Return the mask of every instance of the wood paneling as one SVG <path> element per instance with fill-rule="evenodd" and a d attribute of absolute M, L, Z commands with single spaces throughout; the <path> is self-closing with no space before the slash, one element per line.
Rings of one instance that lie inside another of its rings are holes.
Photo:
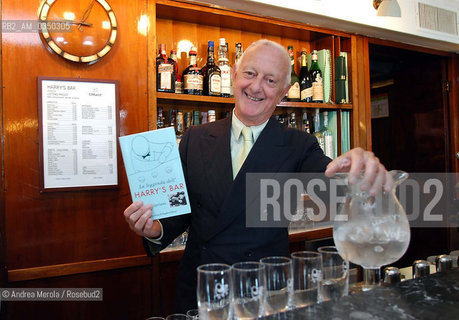
<path fill-rule="evenodd" d="M 351 36 L 351 59 L 350 74 L 353 80 L 350 86 L 352 85 L 352 99 L 354 107 L 352 126 L 352 140 L 351 148 L 356 147 L 361 147 L 367 150 L 371 150 L 371 101 L 370 101 L 368 47 L 368 40 L 366 37 L 358 36 Z"/>
<path fill-rule="evenodd" d="M 38 135 L 37 76 L 45 76 L 119 80 L 120 87 L 120 135 L 147 130 L 148 126 L 148 84 L 147 65 L 148 47 L 146 30 L 138 30 L 138 23 L 147 13 L 147 1 L 110 0 L 110 4 L 114 11 L 119 24 L 118 40 L 112 51 L 98 62 L 90 66 L 68 62 L 46 49 L 37 33 L 2 33 L 1 61 L 2 65 L 2 147 L 0 153 L 2 160 L 1 229 L 1 246 L 6 246 L 6 251 L 0 254 L 2 269 L 9 272 L 8 284 L 2 280 L 2 287 L 102 287 L 104 291 L 104 302 L 2 302 L 2 317 L 13 319 L 37 318 L 39 314 L 48 319 L 142 319 L 151 315 L 152 302 L 150 260 L 145 255 L 140 238 L 131 231 L 124 220 L 122 212 L 131 201 L 130 194 L 120 153 L 118 158 L 119 187 L 115 189 L 40 193 L 38 188 L 39 182 L 38 151 L 39 139 Z M 2 20 L 35 20 L 41 0 L 7 0 L 2 2 Z M 91 1 L 81 0 L 82 5 L 87 6 Z M 38 279 L 30 281 L 20 281 L 26 279 Z"/>
<path fill-rule="evenodd" d="M 38 126 L 37 113 L 37 76 L 47 76 L 104 79 L 117 79 L 120 84 L 120 135 L 147 130 L 147 71 L 146 67 L 147 47 L 147 36 L 138 32 L 138 23 L 142 15 L 146 14 L 146 1 L 111 0 L 110 2 L 119 23 L 119 37 L 112 51 L 97 63 L 91 66 L 67 62 L 47 50 L 43 45 L 37 33 L 3 34 L 2 45 L 4 150 L 6 234 L 8 270 L 54 265 L 144 254 L 140 239 L 127 226 L 122 214 L 123 210 L 131 201 L 122 161 L 119 153 L 119 188 L 110 190 L 40 193 L 38 189 L 39 174 L 38 161 Z M 3 0 L 3 20 L 21 19 L 32 20 L 36 18 L 39 1 L 21 0 Z"/>
<path fill-rule="evenodd" d="M 454 55 L 456 56 L 451 57 L 450 62 L 449 75 L 450 73 L 450 89 L 449 93 L 450 109 L 449 120 L 450 118 L 451 146 L 451 155 L 450 155 L 452 170 L 454 172 L 459 173 L 459 160 L 456 155 L 459 151 L 459 55 Z M 459 184 L 459 176 L 457 180 Z"/>
<path fill-rule="evenodd" d="M 43 266 L 41 267 L 36 267 L 12 270 L 8 272 L 8 280 L 12 282 L 29 280 L 61 276 L 91 272 L 116 269 L 137 266 L 147 266 L 151 264 L 151 259 L 143 254 L 138 256 L 115 258 L 92 261 L 77 262 L 64 264 Z"/>
<path fill-rule="evenodd" d="M 5 231 L 5 211 L 4 186 L 4 181 L 3 176 L 0 180 L 0 284 L 3 288 L 7 286 L 6 250 Z M 4 144 L 3 133 L 0 142 L 0 159 L 3 159 L 4 155 Z M 3 174 L 4 171 L 4 161 L 0 161 L 0 169 Z M 4 133 L 3 132 L 3 121 L 0 121 L 0 132 Z M 0 114 L 3 114 L 3 103 L 0 103 Z M 3 92 L 4 91 L 0 90 L 0 101 L 3 101 Z M 4 74 L 0 73 L 0 84 L 4 83 L 3 82 L 3 75 Z M 0 41 L 1 43 L 3 33 L 0 33 Z M 0 12 L 2 9 L 2 3 L 0 0 Z M 0 49 L 0 59 L 1 61 L 2 53 Z M 0 318 L 2 318 L 2 313 L 0 313 Z"/>
<path fill-rule="evenodd" d="M 152 307 L 152 289 L 148 281 L 152 277 L 151 267 L 138 267 L 91 273 L 86 274 L 11 283 L 9 287 L 24 288 L 103 288 L 103 301 L 26 301 L 2 303 L 2 310 L 7 306 L 8 318 L 13 320 L 20 319 L 74 320 L 89 319 L 117 319 L 121 320 L 132 319 L 144 319 L 158 313 Z"/>

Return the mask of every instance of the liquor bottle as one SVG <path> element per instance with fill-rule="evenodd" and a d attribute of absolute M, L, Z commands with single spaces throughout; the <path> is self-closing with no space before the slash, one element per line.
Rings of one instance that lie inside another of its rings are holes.
<path fill-rule="evenodd" d="M 212 122 L 216 121 L 216 117 L 215 110 L 208 110 L 208 117 L 207 122 Z"/>
<path fill-rule="evenodd" d="M 218 61 L 218 65 L 221 71 L 221 97 L 230 97 L 231 95 L 232 80 L 231 77 L 231 66 L 228 57 L 228 49 L 225 38 L 219 38 L 219 45 L 218 52 L 219 56 Z"/>
<path fill-rule="evenodd" d="M 291 83 L 290 81 L 291 86 L 287 94 L 287 100 L 290 101 L 300 101 L 300 90 L 299 79 L 296 73 L 295 72 L 294 57 L 293 46 L 288 46 L 288 52 L 290 57 L 291 63 Z"/>
<path fill-rule="evenodd" d="M 201 70 L 197 65 L 197 54 L 196 47 L 192 47 L 189 53 L 190 60 L 189 65 L 183 72 L 182 79 L 183 79 L 184 91 L 185 94 L 198 95 L 203 95 L 203 74 Z"/>
<path fill-rule="evenodd" d="M 242 44 L 240 43 L 236 43 L 235 46 L 235 64 L 237 64 L 242 56 L 243 52 Z"/>
<path fill-rule="evenodd" d="M 193 113 L 193 125 L 199 125 L 200 123 L 200 111 L 196 110 L 194 110 Z"/>
<path fill-rule="evenodd" d="M 285 121 L 285 117 L 284 114 L 279 114 L 277 118 L 278 122 L 281 124 L 286 125 Z"/>
<path fill-rule="evenodd" d="M 177 110 L 176 123 L 176 134 L 177 142 L 179 143 L 182 137 L 185 130 L 184 127 L 184 121 L 183 114 L 182 110 Z"/>
<path fill-rule="evenodd" d="M 191 127 L 192 123 L 192 113 L 190 112 L 186 112 L 185 115 L 184 121 L 185 125 L 184 129 L 186 130 L 187 129 L 190 127 Z"/>
<path fill-rule="evenodd" d="M 319 109 L 318 107 L 315 111 L 314 120 L 314 135 L 317 139 L 319 144 L 323 151 L 324 149 L 325 151 L 324 141 L 324 137 L 320 129 L 321 129 L 320 122 L 320 116 Z"/>
<path fill-rule="evenodd" d="M 222 80 L 221 71 L 219 67 L 215 64 L 214 51 L 214 41 L 208 41 L 208 53 L 207 62 L 205 66 L 201 69 L 204 76 L 203 91 L 203 95 L 216 96 L 221 96 L 221 90 Z"/>
<path fill-rule="evenodd" d="M 165 118 L 163 113 L 163 109 L 162 107 L 158 107 L 157 114 L 157 129 L 163 128 L 164 126 L 164 122 Z"/>
<path fill-rule="evenodd" d="M 307 112 L 303 112 L 302 119 L 302 126 L 301 130 L 304 132 L 308 133 L 312 133 L 310 131 L 310 127 L 308 118 L 308 114 Z"/>
<path fill-rule="evenodd" d="M 290 115 L 288 123 L 288 127 L 295 128 L 297 128 L 296 120 L 296 116 L 294 112 L 293 111 Z"/>
<path fill-rule="evenodd" d="M 314 50 L 312 54 L 312 62 L 310 70 L 310 76 L 312 84 L 313 93 L 312 98 L 312 102 L 319 103 L 323 103 L 323 80 L 322 73 L 320 69 L 317 61 L 318 57 L 317 54 L 317 50 Z"/>
<path fill-rule="evenodd" d="M 156 72 L 157 92 L 166 92 L 175 93 L 175 81 L 176 75 L 175 71 L 176 65 L 175 61 L 167 57 L 166 48 L 166 44 L 159 44 L 159 54 L 156 59 Z"/>
<path fill-rule="evenodd" d="M 178 63 L 177 54 L 176 50 L 172 49 L 170 53 L 170 57 L 175 63 L 175 73 L 176 77 L 175 84 L 175 93 L 180 94 L 184 93 L 183 92 L 183 88 L 181 80 L 181 76 L 178 71 Z"/>
<path fill-rule="evenodd" d="M 208 114 L 207 111 L 202 111 L 201 114 L 201 124 L 203 124 L 207 123 L 208 118 Z"/>
<path fill-rule="evenodd" d="M 312 102 L 312 94 L 313 96 L 312 84 L 309 71 L 308 72 L 307 61 L 307 54 L 306 50 L 303 49 L 301 53 L 301 66 L 299 79 L 300 85 L 300 101 L 303 102 Z"/>
<path fill-rule="evenodd" d="M 324 120 L 322 132 L 324 139 L 324 151 L 325 155 L 332 159 L 334 158 L 333 137 L 332 133 L 328 128 L 328 113 L 326 110 L 323 114 Z"/>
<path fill-rule="evenodd" d="M 175 129 L 176 121 L 176 111 L 174 109 L 170 109 L 169 112 L 169 127 L 174 127 Z"/>

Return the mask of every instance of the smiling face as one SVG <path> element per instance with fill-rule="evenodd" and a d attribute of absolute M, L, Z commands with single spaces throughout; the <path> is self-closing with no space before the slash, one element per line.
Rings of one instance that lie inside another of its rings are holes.
<path fill-rule="evenodd" d="M 235 115 L 247 126 L 259 125 L 268 120 L 274 111 L 277 105 L 287 93 L 290 86 L 286 81 L 290 71 L 290 62 L 286 50 L 269 42 L 265 42 L 248 47 L 238 67 L 233 69 L 233 85 L 235 101 Z"/>

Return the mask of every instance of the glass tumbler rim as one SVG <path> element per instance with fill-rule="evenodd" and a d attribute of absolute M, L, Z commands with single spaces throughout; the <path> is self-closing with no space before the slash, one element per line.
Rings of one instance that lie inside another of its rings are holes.
<path fill-rule="evenodd" d="M 208 264 L 204 264 L 197 267 L 197 271 L 199 272 L 208 273 L 212 273 L 217 274 L 223 272 L 230 271 L 232 267 L 230 265 L 222 263 L 210 263 Z"/>
<path fill-rule="evenodd" d="M 255 261 L 244 261 L 240 262 L 237 262 L 232 265 L 232 270 L 243 271 L 254 271 L 264 269 L 265 267 L 261 262 Z M 245 265 L 250 266 L 248 265 L 252 265 L 252 267 L 244 267 Z"/>
<path fill-rule="evenodd" d="M 339 253 L 336 246 L 323 246 L 318 248 L 318 252 L 321 253 L 334 254 L 338 254 L 339 256 Z"/>
<path fill-rule="evenodd" d="M 269 257 L 265 257 L 260 259 L 259 261 L 260 263 L 272 266 L 277 265 L 286 265 L 291 264 L 291 258 L 282 256 L 271 256 Z M 267 261 L 268 259 L 277 260 L 279 261 Z"/>
<path fill-rule="evenodd" d="M 297 252 L 293 252 L 291 255 L 292 258 L 302 259 L 315 258 L 321 258 L 322 256 L 320 253 L 312 251 L 295 251 Z"/>

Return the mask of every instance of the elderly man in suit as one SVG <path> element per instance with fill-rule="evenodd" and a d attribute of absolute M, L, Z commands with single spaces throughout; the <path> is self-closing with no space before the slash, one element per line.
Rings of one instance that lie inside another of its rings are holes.
<path fill-rule="evenodd" d="M 152 220 L 153 206 L 139 202 L 132 203 L 123 213 L 132 230 L 144 237 L 144 245 L 148 254 L 154 255 L 169 244 L 177 236 L 189 228 L 188 240 L 180 267 L 176 299 L 176 312 L 196 308 L 196 267 L 202 264 L 217 262 L 231 264 L 239 261 L 256 260 L 268 256 L 290 254 L 287 228 L 246 228 L 245 207 L 245 175 L 249 172 L 325 172 L 328 177 L 339 171 L 349 171 L 351 184 L 365 169 L 363 188 L 375 194 L 381 187 L 390 190 L 392 179 L 374 154 L 359 148 L 351 150 L 332 161 L 324 155 L 314 136 L 279 124 L 272 115 L 277 105 L 287 93 L 290 86 L 290 60 L 285 48 L 270 40 L 258 40 L 248 47 L 238 64 L 233 69 L 233 79 L 235 106 L 231 117 L 203 125 L 188 128 L 180 143 L 180 153 L 192 210 L 191 214 L 160 220 Z M 249 140 L 250 150 L 248 152 L 245 140 Z"/>

